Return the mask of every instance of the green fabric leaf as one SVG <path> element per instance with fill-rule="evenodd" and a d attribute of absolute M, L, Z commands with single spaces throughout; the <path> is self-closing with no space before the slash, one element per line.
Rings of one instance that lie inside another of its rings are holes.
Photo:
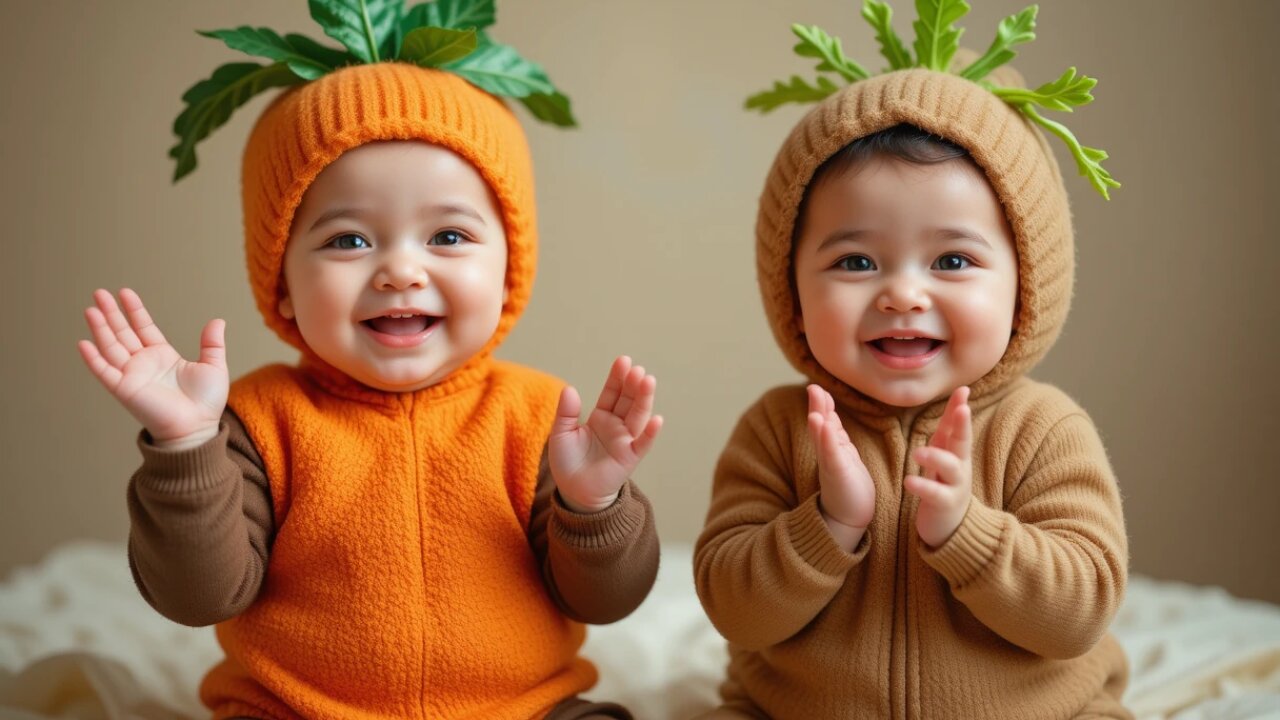
<path fill-rule="evenodd" d="M 801 103 L 818 102 L 837 91 L 838 87 L 824 76 L 817 76 L 816 86 L 809 85 L 798 76 L 792 76 L 788 84 L 777 80 L 771 89 L 749 96 L 745 102 L 745 109 L 758 109 L 763 115 L 788 102 Z"/>
<path fill-rule="evenodd" d="M 799 56 L 818 58 L 823 61 L 816 67 L 820 71 L 827 71 L 839 73 L 849 83 L 868 78 L 868 72 L 855 61 L 844 55 L 840 39 L 831 37 L 819 27 L 793 24 L 792 31 L 802 41 L 792 48 Z"/>
<path fill-rule="evenodd" d="M 401 22 L 402 33 L 406 35 L 414 28 L 426 26 L 441 27 L 451 29 L 473 29 L 482 30 L 491 26 L 495 21 L 494 0 L 434 0 L 411 7 L 405 14 Z"/>
<path fill-rule="evenodd" d="M 891 25 L 892 10 L 886 3 L 879 0 L 865 0 L 862 11 L 862 15 L 875 31 L 881 54 L 889 61 L 889 70 L 897 70 L 913 67 L 913 61 L 909 52 Z"/>
<path fill-rule="evenodd" d="M 321 44 L 307 36 L 292 33 L 284 35 L 284 39 L 293 47 L 307 58 L 336 70 L 343 67 L 360 63 L 358 59 L 344 49 L 335 49 Z"/>
<path fill-rule="evenodd" d="M 203 36 L 222 40 L 229 48 L 252 55 L 286 63 L 291 70 L 302 79 L 313 80 L 344 64 L 348 56 L 344 53 L 324 47 L 304 36 L 292 34 L 283 38 L 271 29 L 242 26 L 233 30 L 197 31 Z"/>
<path fill-rule="evenodd" d="M 173 131 L 180 137 L 177 143 L 168 153 L 177 163 L 173 179 L 174 183 L 196 168 L 195 146 L 215 129 L 225 124 L 233 112 L 254 96 L 269 88 L 298 84 L 305 82 L 291 70 L 284 61 L 265 66 L 254 63 L 232 63 L 216 68 L 211 77 L 194 84 L 182 97 L 187 106 L 174 122 Z"/>
<path fill-rule="evenodd" d="M 913 24 L 916 34 L 914 47 L 919 66 L 947 73 L 952 58 L 959 46 L 959 39 L 965 30 L 953 26 L 955 22 L 968 13 L 970 6 L 963 0 L 915 0 L 918 18 Z"/>
<path fill-rule="evenodd" d="M 1017 54 L 1011 49 L 1014 45 L 1032 42 L 1035 38 L 1034 30 L 1038 6 L 1033 4 L 1019 13 L 1003 18 L 998 27 L 997 36 L 983 56 L 959 73 L 964 78 L 975 81 L 982 79 L 995 69 L 1013 59 Z"/>
<path fill-rule="evenodd" d="M 1068 146 L 1076 160 L 1079 173 L 1087 178 L 1096 191 L 1109 201 L 1109 188 L 1118 188 L 1122 185 L 1117 181 L 1101 166 L 1101 162 L 1108 158 L 1108 154 L 1100 149 L 1082 146 L 1070 130 L 1061 124 L 1043 117 L 1035 109 L 1031 103 L 1025 102 L 1013 105 L 1029 118 L 1063 140 Z"/>
<path fill-rule="evenodd" d="M 423 67 L 439 67 L 453 61 L 460 60 L 477 49 L 477 34 L 474 29 L 462 30 L 455 30 L 438 27 L 419 27 L 406 34 L 400 50 L 399 59 L 414 63 Z"/>
<path fill-rule="evenodd" d="M 534 117 L 541 121 L 560 127 L 576 127 L 577 123 L 572 114 L 569 98 L 559 92 L 549 94 L 535 93 L 518 99 Z"/>
<path fill-rule="evenodd" d="M 557 91 L 541 66 L 522 57 L 512 47 L 494 42 L 481 31 L 478 35 L 479 44 L 476 50 L 460 60 L 445 64 L 443 68 L 455 73 L 485 91 L 495 95 L 522 98 L 535 94 L 553 95 Z"/>
<path fill-rule="evenodd" d="M 1073 107 L 1089 104 L 1094 99 L 1090 91 L 1097 84 L 1097 80 L 1082 74 L 1077 76 L 1076 68 L 1070 67 L 1057 80 L 1043 85 L 1033 91 L 1019 88 L 995 88 L 993 92 L 1011 105 L 1018 105 L 1028 103 L 1059 111 L 1072 112 Z"/>
<path fill-rule="evenodd" d="M 365 63 L 379 62 L 388 50 L 393 51 L 385 57 L 395 57 L 394 48 L 403 0 L 308 0 L 311 17 L 321 25 L 327 35 L 339 41 L 356 57 Z"/>

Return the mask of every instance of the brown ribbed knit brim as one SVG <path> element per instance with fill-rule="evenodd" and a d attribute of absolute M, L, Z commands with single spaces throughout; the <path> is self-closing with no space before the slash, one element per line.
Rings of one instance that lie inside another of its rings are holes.
<path fill-rule="evenodd" d="M 805 337 L 793 284 L 792 235 L 803 194 L 818 166 L 851 141 L 905 122 L 964 147 L 983 170 L 999 198 L 1014 234 L 1018 258 L 1020 310 L 1018 330 L 999 365 L 971 387 L 973 402 L 1027 371 L 1047 353 L 1063 327 L 1070 303 L 1074 264 L 1074 246 L 1068 201 L 1059 168 L 1042 134 L 1014 109 L 982 87 L 959 76 L 913 68 L 881 75 L 850 85 L 812 109 L 791 132 L 774 161 L 760 201 L 757 225 L 757 272 L 766 312 L 776 339 L 791 363 L 810 379 L 836 392 L 841 401 L 865 411 L 883 413 L 888 409 L 827 373 L 812 356 Z"/>
<path fill-rule="evenodd" d="M 282 263 L 293 217 L 305 192 L 321 170 L 347 150 L 378 140 L 419 140 L 446 147 L 471 163 L 491 188 L 499 204 L 507 238 L 507 298 L 496 333 L 479 356 L 488 355 L 508 333 L 528 302 L 536 267 L 536 221 L 531 160 L 524 132 L 510 110 L 499 100 L 452 74 L 406 64 L 385 62 L 345 68 L 283 93 L 262 113 L 249 139 L 243 157 L 242 180 L 246 259 L 256 303 L 267 324 L 286 342 L 307 351 L 295 323 L 282 317 L 277 310 L 282 288 Z"/>

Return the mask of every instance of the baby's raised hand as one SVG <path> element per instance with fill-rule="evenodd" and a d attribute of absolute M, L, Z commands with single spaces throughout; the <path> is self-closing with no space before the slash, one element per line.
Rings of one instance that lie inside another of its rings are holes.
<path fill-rule="evenodd" d="M 194 447 L 216 436 L 229 391 L 229 376 L 225 361 L 224 322 L 216 318 L 206 325 L 201 336 L 199 361 L 191 362 L 183 359 L 155 325 L 137 294 L 127 288 L 120 291 L 123 314 L 110 292 L 100 289 L 94 292 L 95 306 L 86 309 L 85 316 L 94 341 L 81 340 L 78 344 L 81 355 L 91 372 L 148 431 L 157 446 L 173 448 Z"/>
<path fill-rule="evenodd" d="M 948 540 L 958 527 L 964 517 L 971 499 L 972 472 L 971 457 L 972 436 L 971 411 L 967 403 L 970 388 L 962 386 L 953 392 L 936 431 L 927 447 L 916 448 L 911 455 L 924 471 L 924 476 L 909 475 L 904 478 L 904 488 L 920 499 L 917 515 L 917 529 L 920 537 L 930 548 L 936 548 Z"/>
<path fill-rule="evenodd" d="M 836 413 L 834 401 L 828 392 L 814 383 L 807 387 L 809 404 L 808 429 L 817 452 L 820 489 L 819 503 L 822 513 L 834 535 L 852 550 L 875 515 L 875 485 Z"/>
<path fill-rule="evenodd" d="M 662 425 L 661 416 L 651 416 L 657 380 L 640 366 L 632 367 L 630 358 L 623 356 L 614 361 L 598 400 L 585 425 L 577 424 L 582 402 L 573 386 L 566 386 L 560 397 L 556 416 L 548 442 L 549 464 L 561 498 L 568 507 L 579 512 L 590 513 L 608 508 L 615 500 L 622 486 L 651 447 Z"/>

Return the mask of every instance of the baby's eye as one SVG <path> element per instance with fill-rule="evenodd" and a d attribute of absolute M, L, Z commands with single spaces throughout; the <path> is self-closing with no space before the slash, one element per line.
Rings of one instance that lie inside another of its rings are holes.
<path fill-rule="evenodd" d="M 353 234 L 344 234 L 331 239 L 328 244 L 331 247 L 347 250 L 356 249 L 363 249 L 371 247 L 370 243 L 366 239 L 359 235 Z"/>
<path fill-rule="evenodd" d="M 942 256 L 935 261 L 934 265 L 934 269 L 949 271 L 953 271 L 965 269 L 972 266 L 972 261 L 968 258 L 959 254 L 951 253 Z"/>
<path fill-rule="evenodd" d="M 851 255 L 840 258 L 836 263 L 835 267 L 841 269 L 851 271 L 868 271 L 876 269 L 874 262 L 868 257 L 864 255 Z"/>
<path fill-rule="evenodd" d="M 454 246 L 459 245 L 465 242 L 467 238 L 460 232 L 452 230 L 445 230 L 437 233 L 431 237 L 428 243 L 429 245 L 444 246 Z"/>

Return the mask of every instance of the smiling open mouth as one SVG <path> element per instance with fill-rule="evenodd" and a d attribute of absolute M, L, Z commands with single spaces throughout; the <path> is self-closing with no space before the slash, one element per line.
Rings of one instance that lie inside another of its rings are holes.
<path fill-rule="evenodd" d="M 894 357 L 916 357 L 926 355 L 942 345 L 944 341 L 927 338 L 911 338 L 907 339 L 889 338 L 881 338 L 867 343 L 881 352 Z"/>
<path fill-rule="evenodd" d="M 388 315 L 373 318 L 361 322 L 367 327 L 379 333 L 396 336 L 409 336 L 421 333 L 430 328 L 442 318 L 424 315 Z"/>

